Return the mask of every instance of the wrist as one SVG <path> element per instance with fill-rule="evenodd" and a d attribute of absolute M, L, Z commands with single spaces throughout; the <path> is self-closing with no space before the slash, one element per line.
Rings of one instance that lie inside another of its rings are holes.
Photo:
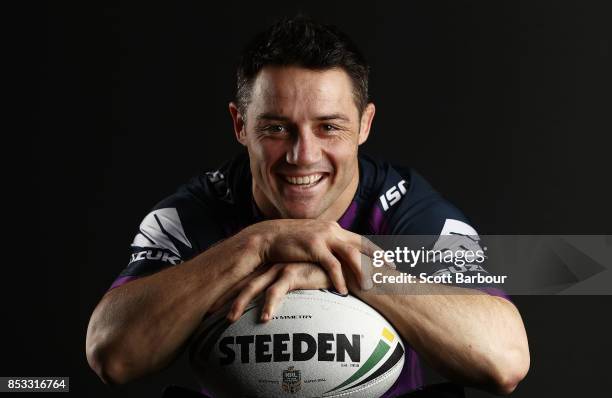
<path fill-rule="evenodd" d="M 246 273 L 252 272 L 258 266 L 266 262 L 266 255 L 269 239 L 268 234 L 261 228 L 257 228 L 258 224 L 254 224 L 243 229 L 233 237 L 237 240 L 232 245 L 234 251 L 240 253 L 241 258 L 239 262 L 240 266 L 245 268 Z"/>
<path fill-rule="evenodd" d="M 209 285 L 211 281 L 223 282 L 224 289 L 237 283 L 252 272 L 261 263 L 259 252 L 259 238 L 255 235 L 247 233 L 243 230 L 225 240 L 216 243 L 190 261 L 193 267 L 199 269 L 198 274 L 201 275 L 201 283 Z M 220 285 L 217 282 L 215 286 Z"/>
<path fill-rule="evenodd" d="M 266 263 L 270 261 L 269 254 L 269 248 L 272 247 L 274 237 L 279 227 L 277 223 L 278 220 L 269 220 L 253 224 L 243 229 L 238 235 L 240 235 L 247 252 L 250 253 L 251 261 L 254 261 L 257 265 Z"/>

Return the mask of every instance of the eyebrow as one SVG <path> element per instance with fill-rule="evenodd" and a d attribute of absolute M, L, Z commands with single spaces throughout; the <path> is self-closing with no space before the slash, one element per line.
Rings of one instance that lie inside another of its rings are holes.
<path fill-rule="evenodd" d="M 271 113 L 264 113 L 257 116 L 257 120 L 274 120 L 289 121 L 289 118 L 275 114 Z"/>
<path fill-rule="evenodd" d="M 334 113 L 336 114 L 324 115 L 320 116 L 315 119 L 321 121 L 332 120 L 341 120 L 347 122 L 351 121 L 348 117 L 343 114 L 339 113 Z"/>
<path fill-rule="evenodd" d="M 335 114 L 323 115 L 315 117 L 315 120 L 321 121 L 336 120 L 341 120 L 349 123 L 350 119 L 346 115 L 339 113 L 333 113 Z M 272 120 L 287 121 L 291 120 L 287 117 L 272 113 L 264 113 L 257 116 L 257 120 Z"/>

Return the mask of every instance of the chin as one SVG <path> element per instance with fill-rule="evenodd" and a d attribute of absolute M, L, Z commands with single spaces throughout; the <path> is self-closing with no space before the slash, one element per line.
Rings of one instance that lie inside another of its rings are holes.
<path fill-rule="evenodd" d="M 284 213 L 287 214 L 285 218 L 298 219 L 315 219 L 319 217 L 321 213 L 318 209 L 302 208 L 292 207 L 294 208 L 286 208 Z"/>

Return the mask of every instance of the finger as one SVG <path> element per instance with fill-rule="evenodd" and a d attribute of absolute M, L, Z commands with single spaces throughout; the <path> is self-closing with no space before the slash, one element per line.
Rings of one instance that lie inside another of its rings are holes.
<path fill-rule="evenodd" d="M 369 257 L 370 259 L 375 257 L 376 252 L 380 253 L 385 251 L 370 240 L 364 236 L 362 239 L 362 248 L 361 252 Z M 395 269 L 397 268 L 394 262 L 385 260 L 384 255 L 382 259 L 384 264 L 390 268 Z"/>
<path fill-rule="evenodd" d="M 269 321 L 282 300 L 291 289 L 292 285 L 292 276 L 286 273 L 285 273 L 275 281 L 266 291 L 266 295 L 264 304 L 261 315 L 261 321 L 265 322 Z"/>
<path fill-rule="evenodd" d="M 233 297 L 237 296 L 242 289 L 251 281 L 255 278 L 267 271 L 268 271 L 270 267 L 258 267 L 258 268 L 231 288 L 222 294 L 209 309 L 208 312 L 214 312 L 221 308 L 225 304 Z"/>
<path fill-rule="evenodd" d="M 360 285 L 362 290 L 370 290 L 373 286 L 373 281 L 372 277 L 374 269 L 375 269 L 372 264 L 372 259 L 364 254 L 360 254 L 362 267 L 361 281 Z"/>
<path fill-rule="evenodd" d="M 362 258 L 369 258 L 361 253 L 358 249 L 351 245 L 347 243 L 343 243 L 337 245 L 334 249 L 335 253 L 343 260 L 343 264 L 349 268 L 349 272 L 351 272 L 355 275 L 357 282 L 363 289 L 364 281 L 364 275 L 363 268 L 368 266 L 366 264 L 362 264 Z"/>
<path fill-rule="evenodd" d="M 301 289 L 322 289 L 329 288 L 331 284 L 329 276 L 325 270 L 319 264 L 308 262 L 301 262 L 297 263 L 287 263 L 283 269 L 279 278 L 287 279 L 290 282 L 289 291 Z"/>
<path fill-rule="evenodd" d="M 274 265 L 268 270 L 262 274 L 252 279 L 238 295 L 234 301 L 230 310 L 227 316 L 227 319 L 232 322 L 237 321 L 243 313 L 247 305 L 277 278 L 278 273 L 282 267 L 282 263 Z"/>
<path fill-rule="evenodd" d="M 342 270 L 341 262 L 330 252 L 328 248 L 318 251 L 319 255 L 318 263 L 326 270 L 336 290 L 341 294 L 348 294 L 348 291 Z"/>
<path fill-rule="evenodd" d="M 342 231 L 339 235 L 341 240 L 359 249 L 360 252 L 366 255 L 371 258 L 374 258 L 376 252 L 381 252 L 384 250 L 366 237 L 351 231 L 348 231 L 341 228 Z M 389 262 L 383 259 L 383 262 L 389 267 L 396 270 L 396 266 L 393 262 Z"/>
<path fill-rule="evenodd" d="M 258 275 L 252 274 L 247 277 L 243 279 L 231 289 L 228 290 L 219 297 L 213 304 L 209 309 L 209 312 L 215 312 L 219 309 L 233 297 L 237 295 L 241 289 L 253 279 Z"/>
<path fill-rule="evenodd" d="M 298 263 L 286 263 L 277 279 L 273 284 L 274 288 L 269 287 L 262 311 L 261 320 L 265 322 L 271 319 L 276 312 L 286 294 L 291 291 L 301 289 L 313 289 L 328 288 L 330 285 L 330 281 L 326 272 L 317 264 L 306 262 Z"/>
<path fill-rule="evenodd" d="M 309 263 L 301 263 L 297 274 L 292 283 L 291 290 L 306 289 L 329 289 L 332 285 L 330 279 L 327 273 L 319 264 Z"/>

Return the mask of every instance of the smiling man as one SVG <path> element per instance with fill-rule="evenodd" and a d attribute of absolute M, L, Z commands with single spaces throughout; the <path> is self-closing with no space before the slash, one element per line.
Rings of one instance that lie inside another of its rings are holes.
<path fill-rule="evenodd" d="M 267 66 L 262 69 L 253 83 L 248 107 L 240 105 L 245 111 L 240 111 L 237 105 L 229 104 L 238 141 L 248 148 L 253 182 L 253 197 L 258 206 L 267 217 L 273 218 L 318 219 L 336 221 L 346 211 L 356 192 L 359 182 L 357 149 L 367 138 L 374 113 L 374 105 L 370 103 L 362 110 L 356 107 L 351 80 L 344 70 L 336 67 L 322 70 L 314 70 L 291 65 L 287 66 Z"/>
<path fill-rule="evenodd" d="M 410 294 L 394 296 L 369 292 L 361 258 L 372 257 L 376 247 L 362 235 L 391 234 L 446 236 L 451 234 L 476 235 L 464 216 L 413 170 L 378 161 L 358 153 L 359 146 L 367 140 L 376 110 L 368 100 L 368 66 L 360 53 L 345 35 L 334 28 L 301 18 L 280 21 L 258 37 L 246 48 L 239 67 L 236 100 L 229 105 L 236 139 L 247 149 L 219 169 L 196 177 L 173 195 L 161 201 L 143 220 L 132 244 L 132 259 L 100 302 L 90 320 L 87 337 L 87 358 L 102 380 L 112 384 L 124 383 L 164 368 L 178 356 L 204 315 L 231 301 L 230 320 L 237 320 L 250 300 L 263 292 L 266 296 L 260 320 L 268 321 L 288 290 L 334 288 L 341 293 L 351 292 L 378 310 L 395 326 L 407 345 L 405 368 L 397 383 L 385 396 L 399 397 L 422 386 L 418 357 L 422 357 L 450 380 L 499 393 L 511 393 L 530 367 L 526 334 L 518 311 L 508 299 L 488 294 L 482 289 L 464 295 L 448 286 L 418 285 Z M 450 269 L 437 269 L 436 274 L 450 273 Z M 451 272 L 474 272 L 474 267 Z"/>

